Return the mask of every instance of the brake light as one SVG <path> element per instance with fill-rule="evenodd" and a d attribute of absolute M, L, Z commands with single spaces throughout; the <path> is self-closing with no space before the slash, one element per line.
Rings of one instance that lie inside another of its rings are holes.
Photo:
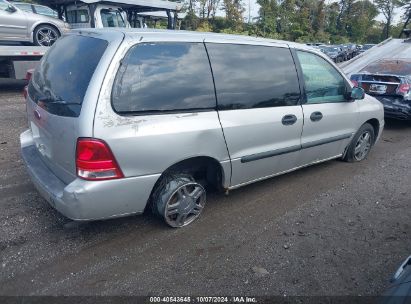
<path fill-rule="evenodd" d="M 27 69 L 26 76 L 26 80 L 29 81 L 31 80 L 32 75 L 34 71 L 34 69 L 29 69 L 28 71 Z"/>
<path fill-rule="evenodd" d="M 351 80 L 351 81 L 354 86 L 354 87 L 358 87 L 358 81 L 355 80 Z"/>
<path fill-rule="evenodd" d="M 398 89 L 398 92 L 401 93 L 405 93 L 405 94 L 409 92 L 411 88 L 411 85 L 409 84 L 401 84 Z"/>
<path fill-rule="evenodd" d="M 90 138 L 80 138 L 77 140 L 76 157 L 76 166 L 77 176 L 86 180 L 101 180 L 116 179 L 124 177 L 124 176 L 115 158 L 108 145 L 102 140 Z"/>
<path fill-rule="evenodd" d="M 34 71 L 34 69 L 30 69 L 28 70 L 27 70 L 25 79 L 28 81 L 30 81 L 32 77 L 32 75 Z M 25 86 L 23 90 L 23 95 L 24 99 L 27 99 L 28 93 L 28 86 Z"/>

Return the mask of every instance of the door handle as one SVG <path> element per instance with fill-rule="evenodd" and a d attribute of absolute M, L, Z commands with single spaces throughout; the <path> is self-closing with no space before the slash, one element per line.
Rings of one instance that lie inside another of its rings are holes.
<path fill-rule="evenodd" d="M 311 121 L 318 121 L 322 119 L 323 117 L 322 113 L 320 112 L 313 112 L 310 116 Z"/>
<path fill-rule="evenodd" d="M 287 115 L 285 115 L 282 119 L 282 124 L 285 125 L 292 125 L 297 121 L 297 117 L 295 115 L 289 114 Z"/>

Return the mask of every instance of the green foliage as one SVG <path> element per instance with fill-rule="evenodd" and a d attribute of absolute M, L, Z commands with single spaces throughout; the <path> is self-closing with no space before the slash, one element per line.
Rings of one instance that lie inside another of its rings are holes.
<path fill-rule="evenodd" d="M 241 0 L 189 0 L 186 5 L 191 8 L 182 24 L 183 29 L 206 31 L 235 34 L 242 34 L 294 41 L 305 43 L 314 42 L 337 44 L 352 42 L 359 43 L 378 43 L 388 35 L 399 35 L 403 27 L 407 25 L 406 21 L 411 13 L 411 4 L 408 0 L 340 0 L 336 1 L 316 0 L 256 0 L 260 7 L 258 16 L 251 25 L 244 22 L 244 7 Z M 389 18 L 384 22 L 378 22 L 374 19 L 381 13 L 385 15 L 390 15 L 390 9 L 401 4 L 410 6 L 403 18 L 403 22 L 396 26 L 392 26 L 392 11 Z M 224 17 L 214 14 L 219 8 L 225 13 Z"/>

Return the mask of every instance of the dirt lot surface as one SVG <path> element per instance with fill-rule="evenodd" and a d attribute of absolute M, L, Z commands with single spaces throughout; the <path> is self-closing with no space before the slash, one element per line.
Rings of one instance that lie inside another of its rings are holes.
<path fill-rule="evenodd" d="M 147 215 L 82 224 L 71 222 L 56 212 L 39 195 L 29 180 L 19 154 L 19 134 L 27 128 L 21 83 L 0 83 L 0 295 L 214 295 L 378 295 L 387 287 L 389 279 L 399 265 L 411 252 L 411 123 L 388 121 L 381 140 L 375 147 L 366 161 L 354 164 L 332 161 L 248 186 L 231 192 L 228 198 L 222 194 L 212 194 L 202 217 L 194 225 L 181 229 L 169 229 L 154 217 Z"/>

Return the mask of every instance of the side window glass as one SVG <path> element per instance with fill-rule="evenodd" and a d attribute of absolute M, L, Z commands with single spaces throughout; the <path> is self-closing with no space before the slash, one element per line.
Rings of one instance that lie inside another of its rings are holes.
<path fill-rule="evenodd" d="M 215 109 L 216 104 L 211 72 L 205 48 L 203 43 L 144 43 L 136 45 L 130 49 L 123 60 L 115 79 L 112 94 L 112 104 L 115 111 L 119 113 L 128 113 L 145 112 L 160 113 L 164 111 L 184 111 L 207 110 Z"/>
<path fill-rule="evenodd" d="M 328 62 L 319 56 L 308 52 L 301 51 L 297 51 L 297 55 L 300 62 L 303 74 L 308 104 L 313 103 L 321 103 L 344 102 L 345 100 L 346 84 L 341 74 Z"/>
<path fill-rule="evenodd" d="M 8 8 L 8 4 L 5 2 L 0 0 L 0 10 L 6 10 Z"/>
<path fill-rule="evenodd" d="M 33 12 L 32 8 L 30 4 L 26 4 L 20 3 L 19 4 L 15 4 L 15 6 L 16 6 L 20 9 L 27 12 Z"/>
<path fill-rule="evenodd" d="M 76 11 L 67 11 L 67 22 L 70 23 L 76 23 Z"/>
<path fill-rule="evenodd" d="M 67 21 L 70 23 L 85 23 L 89 22 L 89 18 L 88 11 L 86 10 L 73 10 L 71 11 L 67 11 Z"/>
<path fill-rule="evenodd" d="M 116 11 L 112 11 L 107 9 L 102 9 L 100 13 L 102 21 L 104 27 L 125 27 L 125 24 L 121 15 L 120 12 Z"/>
<path fill-rule="evenodd" d="M 271 107 L 288 106 L 298 105 L 300 96 L 299 84 L 295 66 L 289 49 L 268 46 L 208 43 L 206 45 L 209 54 L 214 76 L 219 110 L 227 110 Z"/>
<path fill-rule="evenodd" d="M 55 12 L 51 9 L 46 7 L 40 6 L 35 6 L 36 12 L 39 14 L 49 16 L 53 16 L 57 15 L 56 12 Z"/>
<path fill-rule="evenodd" d="M 77 11 L 77 15 L 76 22 L 79 23 L 88 23 L 89 21 L 89 15 L 87 10 L 79 10 Z"/>

